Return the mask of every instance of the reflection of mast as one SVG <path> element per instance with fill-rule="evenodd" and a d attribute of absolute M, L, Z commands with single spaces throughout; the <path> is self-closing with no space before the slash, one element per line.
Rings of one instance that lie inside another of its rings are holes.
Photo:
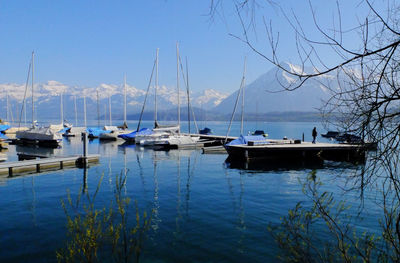
<path fill-rule="evenodd" d="M 160 220 L 158 217 L 159 215 L 159 210 L 158 189 L 157 167 L 157 162 L 158 161 L 154 160 L 154 171 L 153 175 L 154 185 L 154 191 L 153 200 L 154 198 L 153 207 L 153 222 L 152 227 L 154 231 L 157 231 L 159 227 L 158 224 Z"/>
<path fill-rule="evenodd" d="M 109 183 L 111 187 L 112 185 L 112 174 L 111 159 L 111 154 L 109 154 L 108 159 L 109 159 L 108 166 L 109 174 L 108 172 L 109 176 Z"/>
<path fill-rule="evenodd" d="M 142 183 L 143 190 L 147 198 L 147 192 L 145 186 L 145 181 L 143 171 L 143 169 L 141 165 L 140 159 L 138 154 L 136 154 L 137 158 L 137 160 L 139 168 L 139 173 Z"/>
<path fill-rule="evenodd" d="M 196 165 L 197 161 L 197 151 L 195 151 L 195 155 L 194 164 L 193 163 L 192 169 L 190 169 L 191 167 L 190 163 L 191 157 L 191 155 L 188 156 L 188 165 L 187 169 L 188 175 L 186 186 L 186 216 L 190 215 L 189 214 L 189 210 L 190 192 L 190 187 Z"/>
<path fill-rule="evenodd" d="M 34 181 L 34 176 L 32 176 L 32 204 L 31 208 L 32 214 L 32 218 L 33 224 L 36 226 L 37 225 L 36 220 L 36 197 Z"/>
<path fill-rule="evenodd" d="M 124 185 L 125 195 L 127 192 L 127 187 L 126 189 L 127 181 L 127 160 L 126 153 L 126 149 L 125 147 L 123 151 L 124 157 Z"/>
<path fill-rule="evenodd" d="M 189 204 L 190 196 L 190 183 L 191 179 L 190 164 L 190 156 L 188 157 L 187 166 L 187 174 L 188 174 L 186 186 L 186 216 L 188 217 Z"/>
<path fill-rule="evenodd" d="M 244 243 L 246 226 L 245 223 L 245 218 L 243 202 L 244 190 L 243 175 L 244 174 L 240 173 L 240 186 L 239 205 L 239 216 L 238 214 L 239 224 L 238 229 L 239 229 L 241 233 L 240 238 L 238 242 L 239 247 L 238 250 L 243 253 L 244 251 L 244 246 L 243 248 Z"/>
<path fill-rule="evenodd" d="M 178 154 L 177 174 L 177 203 L 176 207 L 177 211 L 176 224 L 176 229 L 175 234 L 176 236 L 180 233 L 179 222 L 181 220 L 182 216 L 180 211 L 181 203 L 181 184 L 180 165 L 180 154 Z"/>
<path fill-rule="evenodd" d="M 231 197 L 234 210 L 235 212 L 237 207 L 237 206 L 234 194 L 233 187 L 231 179 L 228 174 L 227 169 L 225 169 L 225 174 L 227 181 L 229 190 Z"/>

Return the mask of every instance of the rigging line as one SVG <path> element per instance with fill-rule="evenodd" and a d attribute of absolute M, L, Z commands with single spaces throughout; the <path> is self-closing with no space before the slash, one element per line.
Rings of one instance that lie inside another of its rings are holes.
<path fill-rule="evenodd" d="M 187 90 L 188 102 L 188 111 L 189 127 L 189 135 L 190 133 L 190 108 L 191 108 L 190 104 L 189 93 L 188 76 L 185 77 L 185 74 L 182 63 L 180 56 L 179 58 L 179 63 L 181 68 L 182 76 L 183 79 Z M 197 124 L 194 118 L 194 122 L 197 130 L 198 130 Z M 194 113 L 193 111 L 193 115 L 194 117 Z M 187 73 L 188 75 L 188 72 Z"/>
<path fill-rule="evenodd" d="M 243 86 L 244 82 L 244 78 L 242 77 L 241 85 L 240 86 L 236 99 L 234 109 L 232 113 L 230 121 L 227 132 L 225 139 L 225 143 L 223 144 L 226 144 L 231 127 L 233 119 L 235 114 L 239 99 Z"/>
<path fill-rule="evenodd" d="M 187 108 L 188 112 L 187 112 L 188 114 L 188 133 L 190 134 L 191 127 L 190 122 L 190 97 L 188 81 L 188 72 L 187 57 L 186 58 L 186 82 L 187 98 L 187 104 L 188 110 Z"/>
<path fill-rule="evenodd" d="M 145 106 L 147 99 L 148 95 L 152 80 L 153 76 L 156 63 L 156 61 L 154 61 L 154 62 L 151 75 L 149 81 L 145 97 L 141 112 L 139 119 L 138 125 L 137 128 L 137 133 L 139 130 L 142 118 L 144 111 Z"/>
<path fill-rule="evenodd" d="M 245 56 L 244 63 L 244 68 L 242 80 L 242 97 L 241 114 L 241 129 L 240 131 L 242 135 L 244 131 L 244 105 L 245 99 L 244 101 L 245 91 L 245 83 L 246 65 L 246 60 L 247 58 Z"/>
<path fill-rule="evenodd" d="M 25 88 L 24 95 L 22 103 L 23 104 L 21 109 L 19 121 L 18 127 L 20 128 L 21 124 L 23 111 L 26 106 L 25 107 L 26 100 L 26 96 L 29 83 L 29 78 L 31 69 L 32 61 L 29 64 L 27 78 Z M 26 115 L 25 113 L 25 117 L 26 119 Z"/>

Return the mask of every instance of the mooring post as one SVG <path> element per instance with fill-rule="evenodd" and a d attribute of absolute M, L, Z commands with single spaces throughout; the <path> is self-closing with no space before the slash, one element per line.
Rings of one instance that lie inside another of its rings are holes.
<path fill-rule="evenodd" d="M 303 131 L 302 138 L 303 143 L 305 141 L 304 137 L 304 133 Z"/>
<path fill-rule="evenodd" d="M 88 138 L 86 130 L 85 132 L 82 132 L 83 146 L 83 150 L 82 163 L 85 167 L 87 164 L 87 159 L 88 147 L 87 142 Z"/>

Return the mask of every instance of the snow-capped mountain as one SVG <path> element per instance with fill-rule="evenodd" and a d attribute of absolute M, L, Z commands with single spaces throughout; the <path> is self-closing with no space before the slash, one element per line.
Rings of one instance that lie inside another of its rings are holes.
<path fill-rule="evenodd" d="M 75 119 L 75 100 L 77 111 L 78 119 L 83 119 L 83 97 L 86 97 L 88 119 L 96 119 L 98 110 L 100 116 L 109 115 L 109 97 L 111 97 L 111 107 L 113 118 L 122 118 L 123 110 L 123 86 L 111 84 L 101 84 L 97 87 L 91 88 L 68 86 L 62 83 L 55 81 L 48 81 L 47 83 L 41 84 L 35 84 L 34 89 L 35 107 L 37 111 L 36 118 L 50 119 L 48 118 L 56 119 L 61 116 L 60 109 L 61 98 L 60 94 L 63 93 L 64 115 L 65 119 L 71 120 Z M 6 118 L 7 112 L 7 95 L 9 103 L 8 115 L 9 119 L 17 120 L 21 113 L 21 107 L 25 92 L 25 85 L 21 84 L 0 84 L 0 118 Z M 209 89 L 201 92 L 194 92 L 190 94 L 191 104 L 196 107 L 210 109 L 219 104 L 228 94 Z M 176 87 L 159 86 L 157 93 L 157 106 L 160 111 L 170 109 L 176 107 L 178 103 L 177 92 Z M 146 93 L 146 91 L 127 84 L 127 114 L 136 114 L 141 110 Z M 152 87 L 148 95 L 145 111 L 153 111 L 154 107 L 154 88 Z M 26 90 L 27 114 L 29 120 L 31 115 L 31 88 L 29 85 Z M 187 102 L 187 93 L 181 90 L 180 95 L 181 106 L 184 107 Z M 99 107 L 97 107 L 97 95 L 99 98 Z"/>
<path fill-rule="evenodd" d="M 287 63 L 282 64 L 287 71 L 278 68 L 274 68 L 262 75 L 251 83 L 245 86 L 245 112 L 252 113 L 256 113 L 260 114 L 270 112 L 288 112 L 292 111 L 305 112 L 315 111 L 322 106 L 323 102 L 327 100 L 330 96 L 327 89 L 324 85 L 330 86 L 335 85 L 335 79 L 331 76 L 322 76 L 317 78 L 311 79 L 306 82 L 299 88 L 292 91 L 283 91 L 285 87 L 294 87 L 299 83 L 299 79 L 288 72 L 294 73 L 308 72 L 312 73 L 316 70 L 309 68 L 303 69 L 299 66 Z M 215 107 L 215 111 L 222 113 L 232 113 L 238 92 L 237 90 Z"/>

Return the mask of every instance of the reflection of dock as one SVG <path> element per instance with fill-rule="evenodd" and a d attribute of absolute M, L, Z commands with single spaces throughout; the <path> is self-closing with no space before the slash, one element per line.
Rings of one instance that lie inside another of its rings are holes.
<path fill-rule="evenodd" d="M 0 164 L 0 174 L 8 174 L 8 176 L 12 176 L 16 174 L 27 173 L 39 173 L 45 170 L 63 169 L 65 167 L 73 167 L 81 165 L 85 163 L 85 160 L 83 156 L 77 156 L 59 157 L 54 157 L 35 160 L 28 160 L 22 161 L 8 162 Z M 99 155 L 94 154 L 86 156 L 86 162 L 99 162 Z"/>

